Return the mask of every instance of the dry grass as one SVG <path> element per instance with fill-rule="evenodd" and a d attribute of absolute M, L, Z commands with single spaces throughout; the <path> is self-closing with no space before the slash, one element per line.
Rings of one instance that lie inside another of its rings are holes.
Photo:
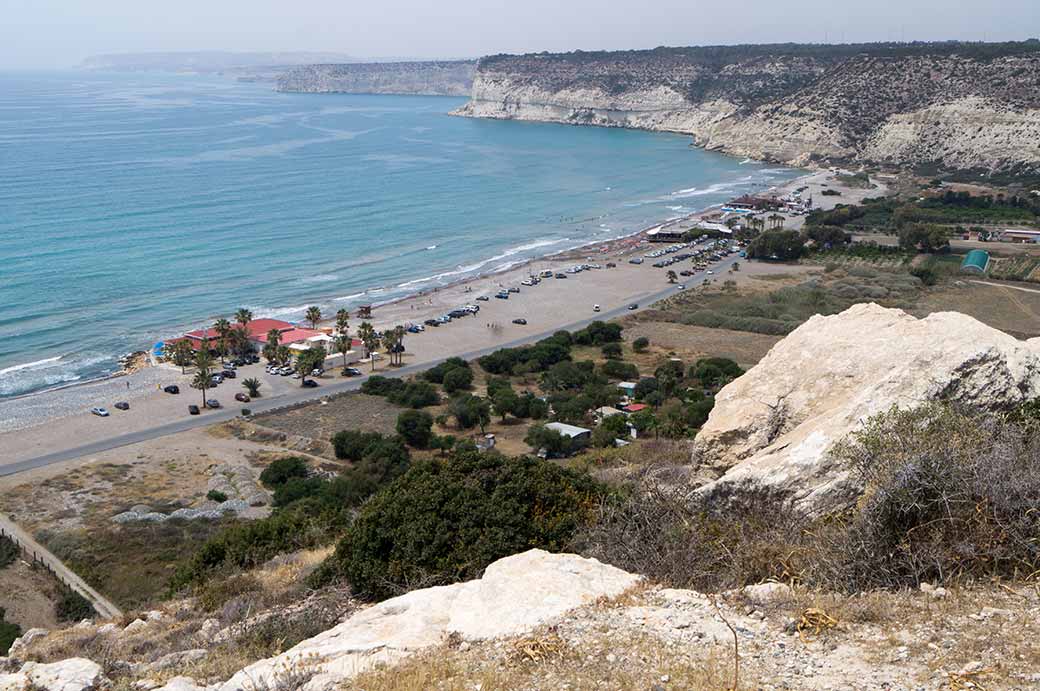
<path fill-rule="evenodd" d="M 620 691 L 644 691 L 663 685 L 667 688 L 694 691 L 718 691 L 731 685 L 732 661 L 729 654 L 713 647 L 711 651 L 693 650 L 667 644 L 653 636 L 627 633 L 597 632 L 577 640 L 567 640 L 554 630 L 544 628 L 517 640 L 506 642 L 486 642 L 460 648 L 448 643 L 393 667 L 378 669 L 363 675 L 341 688 L 368 691 L 490 691 L 610 689 Z M 749 675 L 742 680 L 742 688 L 756 688 Z"/>

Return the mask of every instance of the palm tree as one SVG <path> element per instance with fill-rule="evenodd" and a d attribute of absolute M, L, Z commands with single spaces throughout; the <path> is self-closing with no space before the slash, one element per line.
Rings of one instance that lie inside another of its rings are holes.
<path fill-rule="evenodd" d="M 277 356 L 280 340 L 281 333 L 278 329 L 272 328 L 267 334 L 266 339 L 266 343 L 263 349 L 263 355 L 268 361 L 270 363 L 277 360 Z"/>
<path fill-rule="evenodd" d="M 346 335 L 348 331 L 350 314 L 347 309 L 339 309 L 335 316 L 335 330 L 338 335 Z"/>
<path fill-rule="evenodd" d="M 383 345 L 386 350 L 389 357 L 389 362 L 390 366 L 395 366 L 398 348 L 400 340 L 396 327 L 385 331 L 383 339 Z"/>
<path fill-rule="evenodd" d="M 336 337 L 334 343 L 334 348 L 343 355 L 343 370 L 346 371 L 347 367 L 347 355 L 351 348 L 352 344 L 352 340 L 349 335 L 349 312 L 345 309 L 339 309 L 336 314 L 335 329 Z"/>
<path fill-rule="evenodd" d="M 395 347 L 398 366 L 403 365 L 403 356 L 404 348 L 403 343 L 406 333 L 407 333 L 403 325 L 394 326 L 393 332 L 395 341 Z"/>
<path fill-rule="evenodd" d="M 666 273 L 666 277 L 669 283 L 676 283 L 677 279 L 677 275 L 674 271 L 670 270 Z"/>
<path fill-rule="evenodd" d="M 337 352 L 343 355 L 343 372 L 346 373 L 348 364 L 347 361 L 347 354 L 351 351 L 352 341 L 350 337 L 345 335 L 336 336 L 333 344 Z"/>
<path fill-rule="evenodd" d="M 369 322 L 362 322 L 358 330 L 358 334 L 366 349 L 366 356 L 371 358 L 373 372 L 375 360 L 373 356 L 375 348 L 378 347 L 379 339 L 376 335 L 375 330 Z"/>
<path fill-rule="evenodd" d="M 202 395 L 203 407 L 206 408 L 206 392 L 210 386 L 212 373 L 212 357 L 210 351 L 209 344 L 207 339 L 203 339 L 199 349 L 196 354 L 195 360 L 196 374 L 192 382 L 192 386 L 201 390 Z"/>
<path fill-rule="evenodd" d="M 236 322 L 241 326 L 244 331 L 247 324 L 253 320 L 253 315 L 251 311 L 245 308 L 241 308 L 236 311 L 235 318 Z"/>
<path fill-rule="evenodd" d="M 260 396 L 259 392 L 262 384 L 261 381 L 255 378 L 247 378 L 242 381 L 242 386 L 247 390 L 248 394 L 252 399 Z"/>
<path fill-rule="evenodd" d="M 320 308 L 317 306 L 312 306 L 307 308 L 304 319 L 310 323 L 312 329 L 316 329 L 318 324 L 322 318 L 322 314 Z"/>
<path fill-rule="evenodd" d="M 225 355 L 228 350 L 228 341 L 232 328 L 230 322 L 224 318 L 220 318 L 215 322 L 214 329 L 218 336 L 218 352 L 223 364 Z"/>

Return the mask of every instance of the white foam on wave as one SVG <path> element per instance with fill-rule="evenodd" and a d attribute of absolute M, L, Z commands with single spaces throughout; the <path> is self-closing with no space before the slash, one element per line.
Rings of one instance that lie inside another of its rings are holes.
<path fill-rule="evenodd" d="M 436 244 L 424 248 L 427 250 L 434 250 L 438 248 L 438 245 Z"/>
<path fill-rule="evenodd" d="M 15 365 L 0 370 L 0 376 L 8 375 L 17 372 L 26 370 L 44 368 L 53 366 L 61 360 L 63 356 L 57 356 L 32 362 Z"/>
<path fill-rule="evenodd" d="M 459 265 L 455 269 L 398 284 L 396 288 L 404 290 L 426 284 L 468 274 L 474 273 L 487 266 L 522 253 L 567 242 L 571 238 L 560 238 L 558 239 L 541 239 L 522 245 L 509 248 L 498 254 L 483 260 L 467 265 Z M 492 270 L 498 272 L 502 270 L 497 266 Z"/>

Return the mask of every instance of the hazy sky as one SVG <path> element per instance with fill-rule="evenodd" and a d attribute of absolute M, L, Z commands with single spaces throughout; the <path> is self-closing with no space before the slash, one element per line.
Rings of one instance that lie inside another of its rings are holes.
<path fill-rule="evenodd" d="M 458 57 L 510 52 L 645 48 L 661 45 L 694 45 L 736 43 L 962 39 L 979 40 L 1022 39 L 1040 35 L 1040 0 L 785 0 L 373 0 L 365 3 L 354 0 L 0 0 L 0 68 L 68 67 L 95 53 L 190 50 L 335 51 L 361 57 L 399 56 Z"/>

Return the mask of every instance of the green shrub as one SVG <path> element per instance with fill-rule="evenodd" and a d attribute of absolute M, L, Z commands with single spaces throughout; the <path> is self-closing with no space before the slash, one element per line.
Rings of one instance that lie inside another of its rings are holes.
<path fill-rule="evenodd" d="M 548 428 L 542 425 L 534 425 L 528 431 L 524 440 L 531 448 L 539 452 L 544 451 L 548 458 L 558 458 L 570 456 L 585 446 L 584 443 L 563 435 L 553 429 Z"/>
<path fill-rule="evenodd" d="M 0 606 L 0 657 L 6 656 L 14 640 L 20 637 L 22 633 L 20 626 L 14 623 L 5 620 L 6 611 Z"/>
<path fill-rule="evenodd" d="M 12 540 L 6 536 L 0 534 L 0 570 L 15 562 L 20 557 L 20 550 L 17 544 Z"/>
<path fill-rule="evenodd" d="M 431 384 L 421 381 L 413 381 L 405 384 L 387 396 L 387 400 L 395 404 L 415 409 L 437 405 L 441 400 L 435 388 Z M 470 371 L 459 368 L 451 371 L 452 373 Z"/>
<path fill-rule="evenodd" d="M 366 432 L 358 430 L 345 430 L 335 434 L 332 439 L 335 454 L 338 459 L 356 461 L 361 459 L 372 445 L 382 440 L 383 435 L 377 432 Z"/>
<path fill-rule="evenodd" d="M 449 404 L 450 415 L 455 418 L 457 427 L 461 430 L 470 429 L 480 426 L 481 431 L 490 420 L 490 406 L 486 400 L 468 393 L 464 393 L 452 399 Z"/>
<path fill-rule="evenodd" d="M 649 348 L 650 342 L 647 337 L 637 337 L 632 343 L 633 350 L 638 353 L 644 352 Z"/>
<path fill-rule="evenodd" d="M 600 367 L 600 373 L 606 377 L 623 381 L 639 379 L 639 375 L 638 368 L 633 364 L 617 360 L 609 360 Z"/>
<path fill-rule="evenodd" d="M 622 349 L 620 343 L 616 342 L 611 342 L 601 346 L 601 353 L 605 358 L 613 360 L 620 360 L 622 357 Z"/>
<path fill-rule="evenodd" d="M 457 367 L 446 372 L 443 377 L 443 387 L 446 393 L 452 394 L 472 388 L 473 374 L 471 370 L 466 368 Z"/>
<path fill-rule="evenodd" d="M 537 459 L 523 458 L 508 459 L 494 454 L 456 453 L 450 459 L 419 462 L 363 507 L 351 528 L 314 580 L 318 582 L 344 576 L 358 594 L 372 598 L 386 597 L 416 587 L 475 578 L 494 560 L 535 547 L 555 551 L 566 548 L 575 532 L 590 519 L 603 491 L 590 478 Z"/>
<path fill-rule="evenodd" d="M 86 619 L 91 619 L 95 617 L 96 613 L 91 603 L 76 591 L 63 586 L 58 600 L 55 605 L 55 613 L 58 620 L 62 622 L 76 622 Z"/>
<path fill-rule="evenodd" d="M 701 358 L 690 369 L 688 377 L 698 379 L 706 388 L 717 389 L 742 375 L 745 371 L 734 361 L 727 358 Z"/>
<path fill-rule="evenodd" d="M 220 503 L 227 501 L 228 497 L 225 493 L 215 489 L 212 489 L 207 492 L 206 497 L 208 500 L 213 501 Z"/>
<path fill-rule="evenodd" d="M 406 384 L 403 380 L 396 378 L 391 378 L 378 375 L 372 375 L 361 385 L 361 391 L 366 394 L 386 397 L 403 388 Z"/>
<path fill-rule="evenodd" d="M 276 459 L 263 470 L 259 477 L 262 484 L 270 489 L 274 489 L 294 478 L 306 478 L 309 473 L 309 467 L 307 461 L 299 457 L 291 456 Z"/>
<path fill-rule="evenodd" d="M 621 325 L 613 322 L 609 323 L 601 321 L 594 321 L 585 328 L 576 332 L 572 336 L 572 343 L 580 345 L 588 345 L 601 346 L 608 343 L 617 342 L 621 340 L 622 329 Z"/>
<path fill-rule="evenodd" d="M 430 382 L 440 384 L 443 382 L 445 374 L 451 370 L 459 368 L 469 370 L 470 366 L 468 362 L 458 357 L 452 357 L 422 373 L 423 378 Z"/>
<path fill-rule="evenodd" d="M 421 449 L 428 448 L 432 435 L 433 418 L 428 412 L 417 410 L 408 410 L 403 412 L 398 416 L 396 424 L 396 431 L 410 446 Z"/>

